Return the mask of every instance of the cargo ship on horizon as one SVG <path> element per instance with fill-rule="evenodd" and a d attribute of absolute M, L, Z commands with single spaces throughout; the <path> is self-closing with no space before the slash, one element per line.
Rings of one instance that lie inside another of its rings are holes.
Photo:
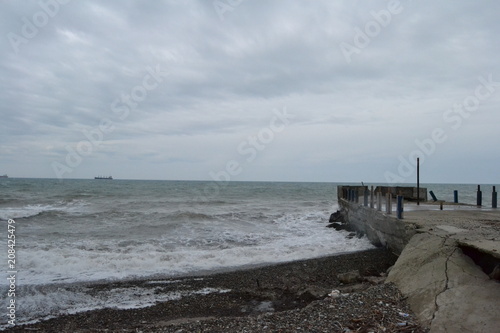
<path fill-rule="evenodd" d="M 106 177 L 100 176 L 96 176 L 98 177 L 94 177 L 94 179 L 99 180 L 113 180 L 113 177 L 111 176 Z"/>

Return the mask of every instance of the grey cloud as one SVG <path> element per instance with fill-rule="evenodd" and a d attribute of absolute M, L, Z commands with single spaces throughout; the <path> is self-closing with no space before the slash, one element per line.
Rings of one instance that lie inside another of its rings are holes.
<path fill-rule="evenodd" d="M 500 81 L 497 63 L 500 3 L 491 0 L 478 3 L 467 1 L 399 1 L 404 11 L 392 17 L 390 22 L 347 62 L 339 46 L 343 42 L 354 44 L 355 30 L 374 20 L 373 13 L 387 9 L 387 1 L 342 1 L 288 2 L 244 1 L 225 12 L 223 21 L 210 1 L 98 1 L 88 0 L 60 5 L 57 13 L 15 52 L 7 36 L 13 32 L 21 36 L 24 23 L 42 10 L 38 2 L 3 2 L 0 6 L 0 49 L 4 55 L 0 61 L 0 153 L 0 174 L 24 171 L 19 176 L 55 177 L 50 165 L 54 162 L 64 163 L 68 148 L 88 139 L 82 131 L 99 131 L 102 120 L 111 120 L 114 130 L 95 136 L 102 139 L 78 167 L 64 177 L 90 177 L 100 163 L 106 170 L 119 169 L 122 177 L 141 178 L 153 163 L 148 178 L 170 178 L 159 171 L 161 163 L 179 166 L 173 172 L 179 179 L 208 178 L 209 172 L 227 162 L 227 158 L 245 159 L 236 151 L 239 144 L 269 127 L 274 115 L 273 110 L 287 108 L 295 117 L 245 170 L 240 179 L 327 180 L 328 168 L 349 169 L 341 175 L 348 178 L 364 171 L 352 167 L 364 157 L 378 167 L 370 172 L 381 176 L 375 181 L 383 181 L 384 171 L 397 168 L 399 154 L 408 155 L 414 147 L 415 138 L 425 138 L 434 127 L 446 128 L 450 143 L 465 142 L 478 135 L 481 125 L 495 136 L 489 127 L 500 120 L 497 112 L 500 86 L 455 132 L 443 118 L 444 112 L 475 92 L 479 76 L 493 75 L 494 81 Z M 143 97 L 119 112 L 112 105 L 117 99 L 124 108 L 123 96 L 141 93 L 149 69 L 157 66 L 169 74 Z M 457 153 L 444 143 L 439 150 L 451 163 L 457 159 Z M 395 140 L 390 153 L 372 142 L 377 138 Z M 343 149 L 329 150 L 345 143 L 347 133 L 356 138 Z M 24 165 L 30 159 L 47 167 L 37 168 Z M 314 171 L 300 178 L 306 162 Z M 121 161 L 133 160 L 136 167 L 127 169 Z"/>

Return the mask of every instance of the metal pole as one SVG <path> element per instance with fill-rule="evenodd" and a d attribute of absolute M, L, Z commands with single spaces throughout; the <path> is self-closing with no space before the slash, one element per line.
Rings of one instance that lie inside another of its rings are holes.
<path fill-rule="evenodd" d="M 399 219 L 403 219 L 403 196 L 399 195 L 397 197 L 397 218 Z"/>
<path fill-rule="evenodd" d="M 482 192 L 480 188 L 480 185 L 478 185 L 477 196 L 477 206 L 482 206 Z"/>
<path fill-rule="evenodd" d="M 497 187 L 493 186 L 492 199 L 492 208 L 497 208 L 497 195 L 496 188 Z"/>
<path fill-rule="evenodd" d="M 421 159 L 417 158 L 417 205 L 420 205 L 420 160 Z"/>
<path fill-rule="evenodd" d="M 386 212 L 387 214 L 391 214 L 391 194 L 388 192 L 386 195 Z"/>
<path fill-rule="evenodd" d="M 372 208 L 374 208 L 374 188 L 375 187 L 371 186 L 370 197 L 370 208 L 374 209 Z"/>

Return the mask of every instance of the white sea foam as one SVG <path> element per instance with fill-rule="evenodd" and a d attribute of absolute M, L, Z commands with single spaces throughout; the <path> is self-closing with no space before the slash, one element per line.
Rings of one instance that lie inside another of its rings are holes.
<path fill-rule="evenodd" d="M 48 286 L 30 286 L 22 287 L 18 292 L 24 296 L 19 299 L 16 310 L 17 324 L 30 323 L 43 319 L 47 319 L 66 314 L 74 314 L 92 310 L 107 308 L 116 309 L 134 309 L 148 307 L 163 302 L 177 300 L 192 295 L 206 295 L 214 293 L 226 293 L 231 291 L 226 289 L 204 288 L 194 291 L 182 290 L 171 292 L 164 292 L 161 287 L 149 288 L 137 287 L 137 286 L 126 288 L 115 288 L 108 290 L 100 290 L 97 292 L 90 287 L 65 286 L 61 287 L 50 285 Z M 0 329 L 7 328 L 7 323 L 5 318 L 0 318 Z"/>
<path fill-rule="evenodd" d="M 55 210 L 55 207 L 48 205 L 42 205 L 39 204 L 35 205 L 28 205 L 21 207 L 16 207 L 0 208 L 0 219 L 3 220 L 13 219 L 24 218 L 35 216 L 41 213 L 41 212 Z"/>
<path fill-rule="evenodd" d="M 373 247 L 366 238 L 347 238 L 348 232 L 337 232 L 316 221 L 320 213 L 308 213 L 304 214 L 286 214 L 275 220 L 273 224 L 265 226 L 265 230 L 256 230 L 250 237 L 244 232 L 236 228 L 221 234 L 207 229 L 201 238 L 218 236 L 217 240 L 230 239 L 234 246 L 207 246 L 207 243 L 195 238 L 192 243 L 198 246 L 181 246 L 173 250 L 164 248 L 162 242 L 157 239 L 155 242 L 132 242 L 125 246 L 106 244 L 86 240 L 75 244 L 60 242 L 58 247 L 41 244 L 35 247 L 21 250 L 19 256 L 23 258 L 20 262 L 18 281 L 20 292 L 18 318 L 23 322 L 102 308 L 139 308 L 185 297 L 190 292 L 182 291 L 161 293 L 161 285 L 152 283 L 150 288 L 135 287 L 106 290 L 96 293 L 86 287 L 78 288 L 74 283 L 101 280 L 119 280 L 144 277 L 165 277 L 266 263 L 273 263 L 325 256 L 336 253 L 369 249 Z M 203 289 L 195 292 L 202 295 L 223 290 Z M 76 286 L 69 289 L 65 287 L 70 283 Z M 164 236 L 163 241 L 168 242 L 169 238 Z M 170 281 L 167 285 L 177 281 Z"/>
<path fill-rule="evenodd" d="M 16 219 L 16 254 L 18 318 L 22 322 L 105 307 L 129 308 L 146 306 L 184 296 L 187 291 L 165 292 L 154 288 L 171 288 L 174 282 L 108 290 L 94 290 L 88 286 L 98 281 L 108 285 L 110 281 L 141 279 L 160 281 L 164 278 L 238 268 L 248 266 L 284 262 L 373 248 L 367 239 L 347 238 L 347 234 L 325 227 L 329 214 L 337 208 L 329 203 L 334 196 L 331 184 L 297 184 L 237 183 L 220 189 L 220 193 L 206 202 L 193 199 L 193 193 L 202 193 L 212 183 L 194 182 L 119 182 L 69 181 L 53 184 L 46 180 L 25 180 L 14 184 L 9 193 L 13 199 L 0 205 L 0 220 Z M 0 292 L 4 296 L 7 286 L 7 279 L 0 279 Z M 7 237 L 6 228 L 0 230 L 1 242 L 6 243 Z M 199 290 L 200 294 L 219 291 Z"/>
<path fill-rule="evenodd" d="M 195 234 L 167 234 L 142 240 L 118 242 L 114 240 L 91 239 L 77 240 L 72 239 L 47 242 L 41 241 L 28 247 L 22 247 L 18 249 L 19 263 L 19 284 L 39 284 L 80 282 L 161 276 L 166 277 L 227 268 L 265 263 L 273 263 L 318 257 L 336 253 L 369 249 L 373 247 L 366 238 L 347 238 L 347 232 L 339 232 L 325 227 L 324 223 L 317 223 L 319 213 L 287 214 L 275 220 L 273 224 L 240 228 L 228 225 L 223 232 L 221 225 L 213 225 L 207 230 L 195 230 Z M 176 240 L 177 246 L 171 246 Z"/>
<path fill-rule="evenodd" d="M 36 216 L 44 212 L 53 212 L 57 211 L 70 213 L 79 211 L 88 204 L 81 200 L 75 200 L 70 202 L 59 202 L 55 204 L 30 204 L 22 206 L 16 207 L 8 207 L 0 208 L 0 220 L 28 218 Z"/>

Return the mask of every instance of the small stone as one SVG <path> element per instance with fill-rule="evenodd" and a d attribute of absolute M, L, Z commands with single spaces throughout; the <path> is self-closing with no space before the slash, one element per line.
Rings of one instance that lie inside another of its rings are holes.
<path fill-rule="evenodd" d="M 359 271 L 353 271 L 349 272 L 340 274 L 337 275 L 337 279 L 342 283 L 346 284 L 350 284 L 358 282 L 361 278 Z"/>

